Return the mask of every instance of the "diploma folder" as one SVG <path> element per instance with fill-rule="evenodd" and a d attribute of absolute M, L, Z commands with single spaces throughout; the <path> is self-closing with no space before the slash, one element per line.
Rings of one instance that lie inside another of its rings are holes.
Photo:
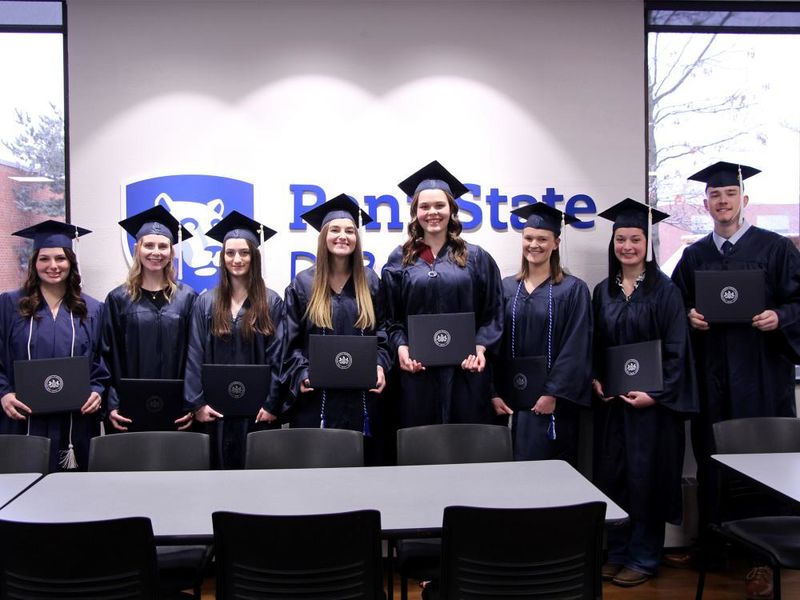
<path fill-rule="evenodd" d="M 765 310 L 765 273 L 759 269 L 750 270 L 711 270 L 695 272 L 695 282 L 696 310 L 710 323 L 751 323 L 753 317 Z"/>
<path fill-rule="evenodd" d="M 331 389 L 359 389 L 363 390 L 375 388 L 377 381 L 377 336 L 341 335 L 309 335 L 309 378 L 312 388 Z"/>
<path fill-rule="evenodd" d="M 205 401 L 215 410 L 227 417 L 246 416 L 254 419 L 266 402 L 270 387 L 272 375 L 271 365 L 228 365 L 202 364 L 202 383 Z"/>
<path fill-rule="evenodd" d="M 117 389 L 119 400 L 119 414 L 133 421 L 127 425 L 129 431 L 175 431 L 178 426 L 174 421 L 189 412 L 183 409 L 183 380 L 165 379 L 144 379 L 122 378 Z"/>
<path fill-rule="evenodd" d="M 409 353 L 412 359 L 418 361 L 425 366 L 458 366 L 471 354 L 476 354 L 474 312 L 464 313 L 421 314 L 408 316 Z"/>
<path fill-rule="evenodd" d="M 546 356 L 531 356 L 509 359 L 505 369 L 506 403 L 515 410 L 531 410 L 539 398 L 543 394 L 547 375 Z"/>
<path fill-rule="evenodd" d="M 22 360 L 14 361 L 15 390 L 18 399 L 29 407 L 34 415 L 79 411 L 88 399 L 91 392 L 89 374 L 89 360 L 87 356 L 76 357 Z"/>
<path fill-rule="evenodd" d="M 603 384 L 603 390 L 606 396 L 627 395 L 630 391 L 659 392 L 663 390 L 663 374 L 661 346 L 661 340 L 653 340 L 645 342 L 615 346 L 607 348 L 605 354 L 606 369 Z"/>

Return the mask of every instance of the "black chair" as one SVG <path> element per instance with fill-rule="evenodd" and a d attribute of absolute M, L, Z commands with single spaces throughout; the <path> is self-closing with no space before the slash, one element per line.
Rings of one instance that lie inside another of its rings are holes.
<path fill-rule="evenodd" d="M 322 600 L 340 598 L 373 600 L 383 598 L 380 535 L 380 513 L 375 509 L 335 514 L 290 516 L 250 515 L 217 511 L 213 515 L 214 541 L 216 549 L 217 577 L 216 596 L 218 600 L 245 598 Z"/>
<path fill-rule="evenodd" d="M 177 431 L 153 431 L 149 432 L 129 432 L 92 438 L 90 443 L 88 471 L 150 471 L 207 470 L 210 466 L 210 444 L 208 434 Z M 161 587 L 163 595 L 176 595 L 179 591 L 191 588 L 193 597 L 200 600 L 204 573 L 213 553 L 212 546 L 190 545 L 186 546 L 158 546 L 157 550 Z"/>
<path fill-rule="evenodd" d="M 0 473 L 36 473 L 47 474 L 49 470 L 50 439 L 46 437 L 8 434 L 10 435 L 0 435 Z"/>
<path fill-rule="evenodd" d="M 441 424 L 413 427 L 397 430 L 397 460 L 399 465 L 444 464 L 509 461 L 513 459 L 513 454 L 510 430 L 504 426 L 479 424 Z"/>
<path fill-rule="evenodd" d="M 131 432 L 95 437 L 90 440 L 88 471 L 96 471 L 206 470 L 210 468 L 210 444 L 208 435 L 200 433 L 172 431 L 150 431 L 146 432 Z"/>
<path fill-rule="evenodd" d="M 364 465 L 363 436 L 360 432 L 340 429 L 302 428 L 290 428 L 252 432 L 247 435 L 245 469 L 319 468 L 330 467 L 355 467 Z"/>
<path fill-rule="evenodd" d="M 438 582 L 426 588 L 423 598 L 463 599 L 530 598 L 594 600 L 602 597 L 601 565 L 603 536 L 606 505 L 600 501 L 577 505 L 526 509 L 502 509 L 453 506 L 445 508 L 443 519 L 441 576 Z"/>
<path fill-rule="evenodd" d="M 504 426 L 481 424 L 437 424 L 400 429 L 397 433 L 397 465 L 450 464 L 509 461 L 513 460 L 513 449 L 510 430 Z M 398 568 L 401 581 L 401 600 L 408 600 L 408 579 L 430 580 L 438 576 L 441 552 L 441 540 L 437 539 L 401 540 L 396 543 Z"/>
<path fill-rule="evenodd" d="M 773 598 L 777 600 L 781 598 L 781 568 L 800 569 L 800 516 L 759 516 L 726 520 L 708 525 L 712 533 L 764 557 L 773 570 Z M 759 417 L 724 421 L 713 424 L 713 433 L 716 452 L 722 454 L 800 452 L 800 419 L 788 417 Z M 720 504 L 745 502 L 751 504 L 762 493 L 760 489 L 732 473 L 720 471 L 718 500 Z M 700 600 L 703 595 L 706 571 L 706 560 L 701 560 L 695 599 Z"/>
<path fill-rule="evenodd" d="M 73 598 L 106 600 L 110 598 L 141 599 L 159 599 L 158 573 L 152 527 L 149 519 L 141 516 L 103 521 L 68 523 L 27 523 L 0 521 L 0 599 L 4 600 Z"/>

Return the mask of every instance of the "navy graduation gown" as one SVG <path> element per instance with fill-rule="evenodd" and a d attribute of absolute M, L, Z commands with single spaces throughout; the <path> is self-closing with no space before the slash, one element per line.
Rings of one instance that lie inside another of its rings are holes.
<path fill-rule="evenodd" d="M 392 348 L 396 351 L 399 346 L 408 344 L 407 319 L 408 315 L 475 312 L 476 344 L 485 346 L 488 354 L 496 350 L 502 336 L 503 318 L 501 277 L 497 265 L 491 256 L 479 246 L 467 244 L 467 265 L 459 267 L 450 257 L 448 243 L 438 253 L 432 268 L 420 257 L 407 267 L 402 264 L 402 248 L 398 247 L 390 255 L 387 263 L 383 268 L 382 277 L 387 299 L 387 330 Z M 489 423 L 492 419 L 490 375 L 488 369 L 481 373 L 471 373 L 457 367 L 429 367 L 424 371 L 413 374 L 404 371 L 400 373 L 401 386 L 400 427 L 442 423 Z"/>
<path fill-rule="evenodd" d="M 46 303 L 42 302 L 37 310 L 38 319 L 34 319 L 30 347 L 30 359 L 58 358 L 74 356 L 86 356 L 90 358 L 90 389 L 103 395 L 108 379 L 108 373 L 99 353 L 100 334 L 103 315 L 103 304 L 86 294 L 82 294 L 88 313 L 84 320 L 72 316 L 64 305 L 59 306 L 55 319 Z M 69 444 L 70 416 L 72 416 L 72 441 L 79 470 L 87 470 L 89 440 L 100 433 L 100 411 L 84 416 L 78 412 L 38 416 L 34 414 L 24 421 L 14 421 L 0 414 L 0 433 L 27 434 L 49 437 L 51 441 L 50 471 L 58 471 L 60 453 L 67 450 Z M 13 365 L 15 360 L 28 360 L 28 344 L 30 320 L 19 315 L 18 305 L 23 291 L 18 290 L 4 294 L 0 298 L 0 323 L 2 339 L 2 361 L 0 365 L 0 396 L 15 390 Z M 74 349 L 72 353 L 72 329 L 74 323 Z"/>
<path fill-rule="evenodd" d="M 521 419 L 517 410 L 513 416 L 513 429 L 515 436 L 515 458 L 522 460 L 561 459 L 575 463 L 577 459 L 578 405 L 589 406 L 590 400 L 592 316 L 590 295 L 586 283 L 571 275 L 565 275 L 560 283 L 552 286 L 552 300 L 553 314 L 551 348 L 551 365 L 542 394 L 556 397 L 556 441 L 547 437 L 550 415 L 525 415 Z M 504 365 L 512 358 L 512 329 L 515 329 L 514 352 L 515 357 L 548 356 L 548 312 L 550 280 L 544 282 L 529 294 L 524 284 L 511 275 L 502 281 L 504 309 L 503 337 L 499 356 L 492 368 L 496 391 L 504 389 L 502 378 L 508 377 Z M 513 327 L 513 310 L 516 298 L 516 321 Z"/>
<path fill-rule="evenodd" d="M 191 310 L 197 294 L 185 284 L 179 282 L 177 289 L 169 302 L 160 309 L 142 295 L 136 302 L 132 301 L 125 285 L 120 286 L 111 291 L 106 298 L 102 338 L 102 355 L 111 375 L 107 404 L 108 412 L 119 407 L 117 388 L 121 378 L 162 379 L 183 379 L 185 368 Z"/>
<path fill-rule="evenodd" d="M 285 291 L 286 315 L 285 341 L 286 355 L 283 376 L 289 391 L 288 400 L 291 404 L 289 415 L 291 426 L 296 427 L 321 427 L 322 389 L 315 388 L 313 392 L 300 393 L 300 383 L 308 377 L 308 351 L 309 335 L 362 335 L 362 331 L 354 326 L 358 318 L 358 310 L 352 277 L 347 281 L 340 294 L 331 293 L 333 330 L 323 329 L 311 323 L 305 315 L 312 293 L 315 266 L 300 272 Z M 373 408 L 376 413 L 382 395 L 354 390 L 325 390 L 325 427 L 364 431 L 364 405 L 366 400 L 371 428 L 375 423 Z M 363 331 L 363 335 L 376 335 L 378 343 L 378 365 L 382 366 L 387 378 L 393 361 L 384 327 L 383 299 L 379 278 L 373 270 L 365 267 L 364 272 L 368 282 L 377 324 L 376 328 Z"/>
<path fill-rule="evenodd" d="M 695 307 L 694 272 L 700 270 L 739 270 L 760 269 L 765 272 L 767 308 L 775 310 L 779 318 L 779 328 L 771 332 L 761 332 L 749 324 L 711 324 L 708 331 L 691 330 L 701 402 L 701 413 L 693 432 L 696 453 L 712 454 L 711 424 L 726 419 L 762 416 L 795 416 L 795 373 L 793 364 L 800 363 L 800 253 L 789 239 L 752 225 L 734 246 L 731 255 L 724 257 L 718 251 L 710 234 L 686 248 L 673 274 L 673 280 L 680 290 L 686 310 Z"/>
<path fill-rule="evenodd" d="M 600 488 L 629 513 L 634 520 L 680 522 L 682 509 L 681 482 L 685 442 L 685 419 L 699 408 L 685 312 L 679 291 L 660 270 L 652 288 L 646 291 L 644 281 L 627 300 L 622 292 L 614 296 L 609 294 L 607 279 L 596 286 L 593 296 L 593 307 L 595 318 L 595 367 L 602 366 L 606 347 L 661 339 L 662 352 L 663 392 L 649 392 L 657 404 L 644 408 L 634 408 L 619 398 L 606 402 L 595 400 L 595 481 Z"/>
<path fill-rule="evenodd" d="M 269 394 L 264 401 L 263 408 L 276 416 L 280 414 L 280 400 L 279 396 L 280 372 L 283 356 L 284 303 L 273 290 L 268 290 L 268 303 L 269 313 L 275 329 L 273 335 L 254 334 L 250 341 L 242 337 L 240 326 L 241 319 L 250 301 L 246 301 L 233 322 L 232 333 L 227 339 L 214 336 L 212 332 L 212 318 L 216 289 L 212 289 L 200 295 L 195 302 L 192 311 L 185 373 L 184 394 L 185 405 L 188 410 L 196 410 L 206 404 L 202 387 L 202 364 L 271 364 L 271 381 Z M 207 424 L 206 431 L 212 435 L 212 461 L 217 468 L 244 468 L 246 435 L 252 431 L 274 427 L 277 425 L 262 423 L 255 424 L 255 414 L 247 417 L 227 417 Z"/>

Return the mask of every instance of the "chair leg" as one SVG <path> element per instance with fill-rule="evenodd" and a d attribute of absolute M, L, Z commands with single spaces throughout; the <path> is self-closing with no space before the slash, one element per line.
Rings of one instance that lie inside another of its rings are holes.
<path fill-rule="evenodd" d="M 703 595 L 706 572 L 704 566 L 701 566 L 699 570 L 698 577 L 695 600 L 702 600 Z"/>
<path fill-rule="evenodd" d="M 406 574 L 401 571 L 400 575 L 401 587 L 400 595 L 401 600 L 408 600 L 408 578 Z"/>

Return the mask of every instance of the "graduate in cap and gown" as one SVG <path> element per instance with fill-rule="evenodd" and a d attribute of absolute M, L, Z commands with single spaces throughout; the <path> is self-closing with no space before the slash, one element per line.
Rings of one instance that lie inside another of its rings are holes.
<path fill-rule="evenodd" d="M 99 353 L 100 332 L 103 313 L 103 304 L 82 292 L 77 253 L 73 249 L 73 240 L 91 231 L 71 224 L 49 220 L 12 234 L 33 240 L 33 252 L 29 260 L 26 279 L 21 289 L 3 294 L 0 298 L 0 401 L 3 411 L 0 421 L 0 433 L 27 434 L 48 437 L 51 441 L 50 471 L 75 469 L 86 470 L 90 438 L 100 434 L 100 409 L 108 375 Z M 80 411 L 56 414 L 38 415 L 15 396 L 14 361 L 23 360 L 85 356 L 90 359 L 90 391 Z"/>
<path fill-rule="evenodd" d="M 387 329 L 392 346 L 396 349 L 401 373 L 400 427 L 442 423 L 490 423 L 493 417 L 490 376 L 486 371 L 486 353 L 495 351 L 499 345 L 503 326 L 502 288 L 499 270 L 492 256 L 479 246 L 467 243 L 460 235 L 462 226 L 458 218 L 459 207 L 455 200 L 469 190 L 439 163 L 434 160 L 398 185 L 412 199 L 407 241 L 391 253 L 382 271 L 382 279 L 387 297 Z M 409 356 L 407 318 L 412 315 L 452 313 L 473 312 L 475 316 L 476 352 L 465 357 L 460 366 L 427 367 Z"/>
<path fill-rule="evenodd" d="M 283 360 L 283 337 L 284 305 L 277 293 L 267 288 L 262 274 L 263 260 L 258 248 L 276 232 L 234 210 L 205 234 L 222 243 L 218 286 L 201 294 L 195 302 L 192 312 L 184 389 L 186 408 L 194 413 L 195 420 L 206 425 L 206 431 L 212 435 L 212 462 L 216 468 L 244 468 L 247 433 L 276 426 L 281 409 L 279 394 L 281 364 Z M 204 396 L 202 385 L 202 364 L 259 364 L 271 366 L 271 379 L 269 392 L 257 414 L 247 417 L 227 417 L 212 408 Z"/>
<path fill-rule="evenodd" d="M 608 560 L 603 569 L 603 577 L 621 586 L 642 584 L 655 574 L 661 559 L 666 522 L 679 523 L 682 516 L 681 482 L 685 442 L 685 420 L 697 411 L 698 403 L 687 324 L 680 292 L 660 269 L 652 256 L 652 224 L 667 218 L 666 214 L 628 198 L 598 214 L 614 222 L 608 253 L 608 278 L 597 285 L 593 293 L 595 365 L 596 377 L 592 384 L 597 397 L 595 404 L 595 484 L 629 513 L 631 522 L 608 530 Z M 608 347 L 660 340 L 663 390 L 632 390 L 620 396 L 610 397 L 605 393 L 602 367 Z"/>
<path fill-rule="evenodd" d="M 163 206 L 156 206 L 119 222 L 123 229 L 136 240 L 132 262 L 126 282 L 110 292 L 106 298 L 102 340 L 102 354 L 111 375 L 107 396 L 107 412 L 113 429 L 126 432 L 132 420 L 119 412 L 118 386 L 121 378 L 152 379 L 184 379 L 191 309 L 197 295 L 192 288 L 176 280 L 175 248 L 192 235 Z M 188 412 L 175 421 L 175 429 L 188 429 L 192 423 L 192 413 Z"/>
<path fill-rule="evenodd" d="M 692 444 L 697 459 L 701 525 L 717 517 L 712 514 L 715 501 L 713 472 L 710 468 L 710 457 L 714 452 L 712 424 L 722 420 L 752 417 L 795 417 L 795 364 L 800 364 L 800 252 L 788 238 L 748 223 L 743 214 L 749 199 L 744 193 L 744 180 L 760 172 L 752 167 L 719 161 L 688 178 L 705 184 L 704 206 L 713 220 L 713 231 L 686 248 L 672 275 L 673 280 L 680 290 L 689 321 L 701 401 L 700 414 L 692 423 Z M 767 309 L 753 316 L 750 323 L 708 323 L 696 308 L 695 272 L 705 270 L 755 270 L 764 271 Z"/>
<path fill-rule="evenodd" d="M 393 360 L 384 327 L 383 297 L 379 276 L 364 264 L 359 228 L 373 220 L 347 196 L 342 194 L 300 216 L 319 232 L 316 264 L 298 274 L 287 288 L 284 296 L 286 309 L 286 358 L 283 376 L 289 390 L 290 411 L 288 417 L 292 427 L 315 427 L 348 429 L 363 432 L 365 439 L 366 463 L 373 463 L 380 448 L 380 432 L 374 429 L 381 422 L 380 399 Z M 377 336 L 378 348 L 375 387 L 369 390 L 322 389 L 314 385 L 313 378 L 309 380 L 308 345 L 311 335 L 329 335 Z"/>
<path fill-rule="evenodd" d="M 501 349 L 493 367 L 496 395 L 491 399 L 497 415 L 511 415 L 515 460 L 561 459 L 577 464 L 578 407 L 590 405 L 592 315 L 590 295 L 586 283 L 565 271 L 561 264 L 562 228 L 580 220 L 540 202 L 514 209 L 511 213 L 524 220 L 522 235 L 522 261 L 519 273 L 503 279 L 504 323 Z M 508 392 L 514 384 L 515 371 L 512 367 L 516 358 L 541 357 L 545 376 L 531 378 L 542 384 L 521 404 L 514 402 Z"/>

